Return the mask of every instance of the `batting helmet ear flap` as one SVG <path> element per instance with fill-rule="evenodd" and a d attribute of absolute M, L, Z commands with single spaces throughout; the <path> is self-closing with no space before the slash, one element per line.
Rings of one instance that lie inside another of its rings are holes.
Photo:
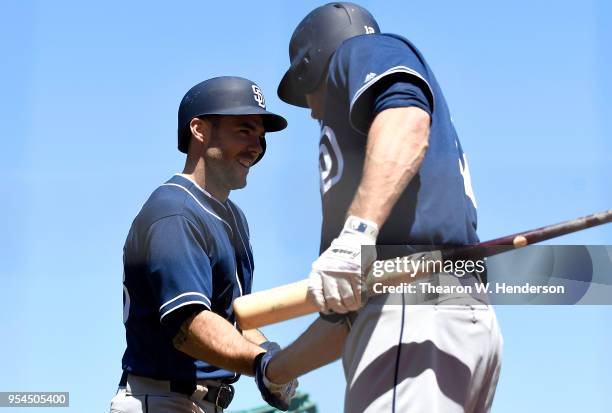
<path fill-rule="evenodd" d="M 260 139 L 260 146 L 262 147 L 262 151 L 258 157 L 253 163 L 252 165 L 254 165 L 260 161 L 263 157 L 266 151 L 267 143 L 266 145 L 266 140 L 264 136 L 262 136 L 258 139 Z"/>

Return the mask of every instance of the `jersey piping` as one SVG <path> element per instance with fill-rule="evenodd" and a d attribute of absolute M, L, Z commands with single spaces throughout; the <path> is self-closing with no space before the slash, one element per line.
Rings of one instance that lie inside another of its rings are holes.
<path fill-rule="evenodd" d="M 198 185 L 194 180 L 187 176 L 183 174 L 178 174 L 178 173 L 173 176 L 179 176 L 190 181 L 196 188 L 206 196 L 221 206 L 227 211 L 227 207 L 220 201 L 207 191 Z"/>
<path fill-rule="evenodd" d="M 174 311 L 184 306 L 194 304 L 203 304 L 208 310 L 212 310 L 211 309 L 205 302 L 201 301 L 189 301 L 180 304 L 167 311 L 160 316 L 160 321 L 162 321 L 165 316 Z"/>
<path fill-rule="evenodd" d="M 349 116 L 349 122 L 351 126 L 356 130 L 364 133 L 367 131 L 362 131 L 353 124 L 352 115 L 354 105 L 361 95 L 369 88 L 377 82 L 383 78 L 389 75 L 396 73 L 406 73 L 416 77 L 423 81 L 427 86 L 431 94 L 432 98 L 432 113 L 433 111 L 433 103 L 435 98 L 433 90 L 425 78 L 421 74 L 414 70 L 408 67 L 404 66 L 395 66 L 380 74 L 374 77 L 370 80 L 357 91 L 350 104 L 349 112 L 351 116 Z"/>
<path fill-rule="evenodd" d="M 210 299 L 203 294 L 198 292 L 187 292 L 179 295 L 168 301 L 160 306 L 159 310 L 161 311 L 162 309 L 171 303 L 185 296 L 192 295 L 200 296 L 204 298 L 208 303 L 208 306 L 210 306 Z"/>
<path fill-rule="evenodd" d="M 162 186 L 172 186 L 180 188 L 189 194 L 196 202 L 202 209 L 222 222 L 226 225 L 232 234 L 233 234 L 233 232 L 231 226 L 225 221 L 220 217 L 205 207 L 188 189 L 178 184 L 172 183 L 166 183 L 161 185 Z"/>

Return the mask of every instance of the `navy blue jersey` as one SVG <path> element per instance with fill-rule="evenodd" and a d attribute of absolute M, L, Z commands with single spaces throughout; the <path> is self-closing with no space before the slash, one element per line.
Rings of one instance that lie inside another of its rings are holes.
<path fill-rule="evenodd" d="M 214 312 L 235 325 L 232 303 L 235 298 L 251 292 L 253 268 L 253 260 L 246 219 L 240 209 L 230 201 L 221 203 L 190 180 L 180 175 L 176 175 L 153 192 L 133 222 L 124 247 L 124 318 L 127 346 L 123 359 L 123 369 L 133 374 L 164 380 L 181 379 L 222 379 L 234 382 L 238 375 L 193 358 L 175 349 L 171 341 L 178 328 L 170 322 L 176 314 L 207 310 Z"/>
<path fill-rule="evenodd" d="M 425 245 L 464 244 L 477 242 L 475 201 L 470 182 L 468 166 L 451 119 L 448 107 L 435 77 L 419 51 L 407 40 L 398 36 L 385 34 L 372 34 L 350 38 L 339 47 L 331 59 L 328 70 L 325 112 L 321 125 L 320 156 L 321 189 L 323 209 L 321 251 L 325 250 L 340 232 L 362 176 L 368 129 L 375 116 L 386 108 L 416 106 L 431 114 L 431 125 L 428 150 L 419 170 L 400 197 L 379 233 L 378 245 L 420 244 Z"/>

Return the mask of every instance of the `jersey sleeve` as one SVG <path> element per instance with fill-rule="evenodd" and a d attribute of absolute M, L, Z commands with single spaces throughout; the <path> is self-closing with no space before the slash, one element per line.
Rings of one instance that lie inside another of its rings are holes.
<path fill-rule="evenodd" d="M 340 47 L 330 63 L 329 72 L 329 85 L 332 93 L 341 95 L 350 102 L 349 120 L 352 127 L 358 131 L 365 134 L 375 116 L 387 108 L 417 106 L 431 115 L 434 109 L 434 95 L 428 79 L 428 71 L 417 53 L 406 43 L 397 38 L 383 35 L 363 35 L 347 41 Z"/>
<path fill-rule="evenodd" d="M 183 216 L 175 215 L 160 219 L 150 226 L 147 239 L 147 264 L 149 277 L 148 281 L 159 312 L 160 321 L 164 323 L 164 318 L 178 309 L 188 306 L 198 306 L 211 309 L 212 271 L 209 257 L 207 253 L 205 240 L 193 223 Z"/>

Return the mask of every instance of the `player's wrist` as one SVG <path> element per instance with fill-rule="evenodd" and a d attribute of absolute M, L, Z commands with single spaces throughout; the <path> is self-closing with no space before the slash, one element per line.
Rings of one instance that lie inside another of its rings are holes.
<path fill-rule="evenodd" d="M 259 349 L 255 356 L 254 355 L 252 366 L 253 376 L 257 375 L 257 369 L 261 367 L 260 365 L 263 361 L 263 357 L 269 352 L 273 354 L 281 350 L 281 348 L 278 343 L 267 340 L 258 345 Z"/>
<path fill-rule="evenodd" d="M 349 215 L 345 222 L 342 230 L 339 236 L 343 236 L 349 235 L 362 237 L 364 241 L 363 244 L 368 245 L 375 245 L 379 232 L 379 228 L 377 224 L 371 220 L 365 219 L 355 215 Z"/>
<path fill-rule="evenodd" d="M 275 355 L 269 362 L 266 367 L 264 374 L 264 378 L 270 383 L 274 385 L 280 386 L 289 382 L 293 378 L 288 376 L 286 369 L 283 368 L 282 363 L 279 362 L 279 358 Z"/>
<path fill-rule="evenodd" d="M 265 380 L 274 385 L 281 385 L 286 383 L 293 379 L 292 377 L 287 377 L 287 373 L 284 365 L 281 360 L 282 349 L 276 342 L 266 342 L 260 345 L 268 351 L 273 351 L 273 356 L 269 359 L 265 368 L 263 376 Z"/>

